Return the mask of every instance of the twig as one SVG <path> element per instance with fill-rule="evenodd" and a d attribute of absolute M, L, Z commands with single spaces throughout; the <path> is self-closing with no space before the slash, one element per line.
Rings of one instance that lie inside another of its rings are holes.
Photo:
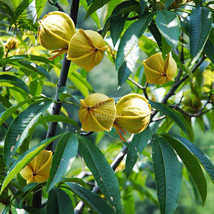
<path fill-rule="evenodd" d="M 49 0 L 48 1 L 49 3 L 54 6 L 58 8 L 58 10 L 64 12 L 63 8 L 56 2 L 55 4 L 53 3 Z"/>
<path fill-rule="evenodd" d="M 204 114 L 205 114 L 210 111 L 214 109 L 214 107 L 211 108 L 206 110 L 207 111 L 199 111 L 196 113 L 189 113 L 183 110 L 179 107 L 176 107 L 178 108 L 174 108 L 176 109 L 182 113 L 190 117 L 199 117 L 203 115 Z"/>
<path fill-rule="evenodd" d="M 144 95 L 146 98 L 147 99 L 148 99 L 148 95 L 147 94 L 146 89 L 148 85 L 148 83 L 146 83 L 144 87 L 132 79 L 133 78 L 128 77 L 129 82 L 130 81 L 134 84 L 139 88 L 143 90 L 144 94 Z"/>
<path fill-rule="evenodd" d="M 162 101 L 162 103 L 166 104 L 169 98 L 173 95 L 174 95 L 174 94 L 177 89 L 189 76 L 187 75 L 185 75 L 181 80 L 177 81 L 176 80 L 174 84 L 168 92 L 164 97 Z M 193 74 L 202 63 L 206 58 L 206 56 L 203 56 L 201 59 L 195 66 L 192 70 L 192 72 Z"/>
<path fill-rule="evenodd" d="M 161 120 L 167 117 L 165 116 L 167 115 L 164 115 L 156 119 L 153 119 L 149 122 L 156 122 Z"/>

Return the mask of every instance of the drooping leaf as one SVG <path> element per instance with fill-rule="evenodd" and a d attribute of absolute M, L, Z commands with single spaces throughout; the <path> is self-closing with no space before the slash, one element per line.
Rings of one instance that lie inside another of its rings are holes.
<path fill-rule="evenodd" d="M 206 180 L 204 176 L 204 174 L 198 160 L 195 156 L 183 142 L 178 140 L 174 137 L 168 134 L 162 134 L 162 135 L 167 142 L 171 144 L 171 145 L 176 151 L 179 156 L 185 165 L 193 179 L 200 194 L 202 202 L 202 204 L 204 204 L 206 199 L 207 191 L 207 185 Z"/>
<path fill-rule="evenodd" d="M 73 214 L 74 212 L 71 199 L 70 198 L 66 193 L 66 192 L 61 189 L 55 188 L 53 188 L 49 193 L 49 194 L 47 202 L 47 209 L 46 207 L 47 214 Z"/>
<path fill-rule="evenodd" d="M 189 34 L 190 42 L 190 51 L 195 60 L 199 57 L 204 47 L 209 35 L 211 28 L 212 21 L 211 12 L 208 8 L 204 7 L 197 7 L 192 13 L 190 16 L 190 30 Z"/>
<path fill-rule="evenodd" d="M 128 177 L 131 172 L 136 162 L 138 157 L 142 152 L 145 147 L 150 139 L 151 139 L 151 132 L 149 128 L 147 128 L 142 132 L 138 134 L 135 134 L 133 139 L 131 143 L 130 144 L 130 148 L 128 150 L 126 161 L 126 167 L 124 171 Z"/>
<path fill-rule="evenodd" d="M 157 135 L 154 135 L 152 141 L 152 157 L 154 166 L 156 186 L 157 186 L 157 193 L 160 206 L 161 214 L 173 214 L 178 204 L 178 199 L 180 194 L 182 177 L 182 168 L 180 163 L 177 158 L 176 154 L 170 144 L 169 145 L 165 139 Z"/>
<path fill-rule="evenodd" d="M 29 62 L 20 61 L 16 63 L 23 65 L 21 66 L 23 66 L 27 69 L 28 69 L 33 72 L 38 72 L 36 73 L 40 74 L 45 77 L 49 80 L 51 80 L 50 75 L 43 67 L 36 65 L 35 67 L 30 64 Z"/>
<path fill-rule="evenodd" d="M 119 45 L 117 55 L 115 64 L 117 70 L 121 67 L 123 63 L 126 59 L 133 49 L 137 44 L 139 40 L 139 39 L 143 34 L 152 20 L 154 15 L 154 13 L 148 13 L 150 14 L 145 14 L 144 16 L 140 18 L 132 24 L 131 24 L 122 37 Z"/>
<path fill-rule="evenodd" d="M 47 98 L 41 97 L 32 97 L 34 98 L 30 98 L 23 101 L 17 104 L 10 107 L 1 114 L 0 121 L 0 125 L 2 125 L 2 123 L 6 120 L 16 111 L 22 106 L 27 103 L 30 103 L 38 99 L 41 99 L 41 102 L 47 100 Z"/>
<path fill-rule="evenodd" d="M 28 88 L 24 81 L 19 78 L 15 77 L 17 76 L 7 75 L 0 75 L 0 84 L 3 83 L 8 83 L 18 87 L 19 88 L 23 90 L 28 93 L 30 93 Z"/>
<path fill-rule="evenodd" d="M 26 165 L 40 152 L 52 142 L 58 138 L 59 137 L 63 135 L 64 134 L 60 134 L 60 135 L 55 136 L 42 141 L 41 143 L 33 147 L 22 154 L 13 164 L 10 168 L 5 178 L 1 188 L 0 194 L 2 193 L 5 188 L 9 183 L 22 169 L 25 165 Z"/>
<path fill-rule="evenodd" d="M 213 64 L 214 62 L 214 28 L 212 27 L 209 37 L 205 45 L 204 50 L 206 54 Z"/>
<path fill-rule="evenodd" d="M 79 139 L 79 147 L 81 154 L 83 157 L 88 168 L 89 168 L 93 175 L 101 191 L 104 195 L 110 204 L 111 204 L 118 214 L 122 212 L 120 197 L 119 184 L 114 172 L 108 163 L 101 151 L 90 141 L 87 138 L 81 137 Z"/>
<path fill-rule="evenodd" d="M 57 144 L 57 145 L 53 158 L 51 167 L 50 172 L 49 178 L 47 184 L 47 191 L 49 191 L 54 187 L 56 183 L 58 183 L 65 174 L 70 163 L 72 159 L 76 157 L 78 150 L 78 141 L 77 136 L 71 133 L 68 133 L 61 138 Z"/>
<path fill-rule="evenodd" d="M 158 10 L 157 13 L 155 21 L 156 21 L 156 24 L 160 32 L 167 42 L 171 47 L 176 47 L 178 44 L 181 31 L 180 30 L 180 22 L 176 13 L 170 11 L 164 10 Z"/>
<path fill-rule="evenodd" d="M 203 154 L 203 152 L 194 144 L 190 142 L 190 141 L 183 137 L 179 136 L 175 135 L 177 136 L 172 137 L 174 138 L 181 144 L 187 148 L 185 149 L 187 149 L 199 160 L 201 164 L 204 168 L 208 174 L 213 183 L 214 183 L 214 167 L 213 165 L 207 156 Z M 167 134 L 166 136 L 168 136 Z"/>
<path fill-rule="evenodd" d="M 127 64 L 126 66 L 127 62 L 125 60 L 120 68 L 119 67 L 118 74 L 118 85 L 120 86 L 124 84 L 128 78 L 131 73 L 131 72 L 127 66 Z"/>
<path fill-rule="evenodd" d="M 19 114 L 12 123 L 7 133 L 4 146 L 4 157 L 7 167 L 9 167 L 13 159 L 13 155 L 14 155 L 17 149 L 24 141 L 28 134 L 29 129 L 36 123 L 43 112 L 45 112 L 52 102 L 53 101 L 47 100 L 49 101 L 43 101 L 45 102 L 38 101 L 29 106 L 26 110 Z"/>
<path fill-rule="evenodd" d="M 112 207 L 103 199 L 98 195 L 92 192 L 85 188 L 80 186 L 77 184 L 70 182 L 66 184 L 68 185 L 70 190 L 77 195 L 80 199 L 84 201 L 84 203 L 88 205 L 93 212 L 99 214 L 114 214 L 116 213 Z M 61 188 L 66 188 L 62 186 Z"/>
<path fill-rule="evenodd" d="M 188 124 L 180 113 L 176 111 L 164 104 L 156 102 L 149 100 L 151 101 L 149 101 L 152 106 L 153 107 L 158 110 L 162 113 L 171 118 L 186 134 L 189 134 L 191 129 L 190 128 L 188 125 Z"/>
<path fill-rule="evenodd" d="M 114 47 L 115 46 L 123 30 L 127 16 L 126 15 L 122 17 L 115 17 L 110 19 L 110 30 L 111 36 L 113 43 Z"/>

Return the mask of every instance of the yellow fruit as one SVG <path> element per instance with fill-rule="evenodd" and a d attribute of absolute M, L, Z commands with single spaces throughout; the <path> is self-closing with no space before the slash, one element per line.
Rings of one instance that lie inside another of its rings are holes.
<path fill-rule="evenodd" d="M 27 181 L 27 184 L 32 183 L 41 183 L 47 181 L 49 177 L 50 169 L 52 158 L 52 151 L 43 150 L 30 162 L 20 171 L 21 176 Z"/>
<path fill-rule="evenodd" d="M 184 100 L 182 102 L 183 106 L 183 110 L 190 113 L 196 113 L 201 109 L 202 105 L 200 97 L 198 97 L 195 95 L 190 92 L 192 91 L 186 91 L 184 94 Z"/>
<path fill-rule="evenodd" d="M 103 94 L 95 93 L 88 96 L 83 100 L 80 100 L 81 106 L 79 112 L 79 118 L 82 125 L 83 130 L 86 131 L 110 131 L 111 128 L 115 119 L 116 113 L 115 103 L 113 98 L 110 98 Z"/>
<path fill-rule="evenodd" d="M 18 45 L 18 39 L 14 37 L 12 37 L 8 39 L 6 43 L 5 48 L 11 50 L 12 49 L 16 49 Z"/>
<path fill-rule="evenodd" d="M 51 12 L 43 17 L 43 19 L 39 21 L 39 26 L 38 37 L 41 44 L 41 45 L 47 49 L 53 50 L 60 49 L 67 49 L 70 41 L 75 32 L 75 26 L 71 18 L 65 13 L 56 11 L 57 12 Z"/>
<path fill-rule="evenodd" d="M 90 30 L 85 30 L 79 29 L 70 41 L 68 51 L 67 59 L 71 60 L 74 63 L 88 71 L 92 70 L 94 67 L 102 61 L 104 55 L 104 51 L 109 47 L 107 46 L 106 46 L 102 36 L 98 33 L 94 31 Z"/>
<path fill-rule="evenodd" d="M 143 131 L 148 125 L 150 121 L 151 109 L 151 107 L 147 99 L 140 95 L 138 94 L 132 93 L 127 95 L 126 95 L 121 98 L 116 105 L 116 117 L 115 124 L 120 128 L 131 133 L 138 133 Z"/>
<path fill-rule="evenodd" d="M 174 77 L 176 73 L 177 69 L 177 66 L 175 61 L 171 56 L 169 53 L 165 61 L 163 60 L 162 55 L 161 53 L 158 53 L 151 56 L 143 62 L 144 66 L 144 70 L 147 82 L 150 83 L 159 84 L 163 84 L 169 81 L 174 81 Z"/>

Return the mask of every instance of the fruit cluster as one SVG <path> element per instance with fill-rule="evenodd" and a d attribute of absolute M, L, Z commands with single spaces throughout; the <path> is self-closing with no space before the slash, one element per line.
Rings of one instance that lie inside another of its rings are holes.
<path fill-rule="evenodd" d="M 66 14 L 62 12 L 51 12 L 42 18 L 39 22 L 39 26 L 38 35 L 41 45 L 47 49 L 52 50 L 57 50 L 53 52 L 63 53 L 68 52 L 67 58 L 74 63 L 88 71 L 92 70 L 95 66 L 101 62 L 103 58 L 105 50 L 109 47 L 105 45 L 104 40 L 100 34 L 94 31 L 90 30 L 85 30 L 79 29 L 75 34 L 75 26 L 73 20 Z"/>
<path fill-rule="evenodd" d="M 97 93 L 95 93 L 88 96 L 83 100 L 80 100 L 81 106 L 79 112 L 79 117 L 82 124 L 83 131 L 109 131 L 113 125 L 117 130 L 124 130 L 130 133 L 138 133 L 143 131 L 148 125 L 150 121 L 151 107 L 147 99 L 140 95 L 134 93 L 123 96 L 117 103 L 116 106 L 113 98 L 110 98 L 105 95 Z"/>

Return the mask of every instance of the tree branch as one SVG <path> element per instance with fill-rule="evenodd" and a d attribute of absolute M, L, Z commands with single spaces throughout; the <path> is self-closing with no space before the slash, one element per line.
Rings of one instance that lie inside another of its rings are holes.
<path fill-rule="evenodd" d="M 68 54 L 65 54 L 63 59 L 62 66 L 59 79 L 57 86 L 55 97 L 56 102 L 54 104 L 52 110 L 52 115 L 59 115 L 60 113 L 61 108 L 62 104 L 59 99 L 58 94 L 59 96 L 59 88 L 66 85 L 67 78 L 70 65 L 70 60 L 67 60 L 66 55 Z M 73 20 L 76 26 L 79 6 L 79 0 L 73 0 L 70 12 L 70 16 Z M 41 208 L 42 198 L 42 191 L 40 190 L 34 195 L 33 202 L 33 206 L 39 208 Z M 48 129 L 47 133 L 46 138 L 49 138 L 55 135 L 57 127 L 58 122 L 51 122 Z M 52 150 L 52 147 L 53 143 L 52 143 L 45 149 Z"/>
<path fill-rule="evenodd" d="M 162 103 L 166 104 L 169 98 L 173 95 L 174 95 L 174 94 L 177 89 L 177 88 L 190 76 L 186 75 L 180 80 L 175 81 L 173 85 L 166 95 L 165 96 L 162 101 Z M 195 66 L 192 70 L 192 72 L 193 74 L 202 63 L 206 58 L 206 56 L 203 56 L 201 59 Z M 176 78 L 177 80 L 177 77 Z"/>

